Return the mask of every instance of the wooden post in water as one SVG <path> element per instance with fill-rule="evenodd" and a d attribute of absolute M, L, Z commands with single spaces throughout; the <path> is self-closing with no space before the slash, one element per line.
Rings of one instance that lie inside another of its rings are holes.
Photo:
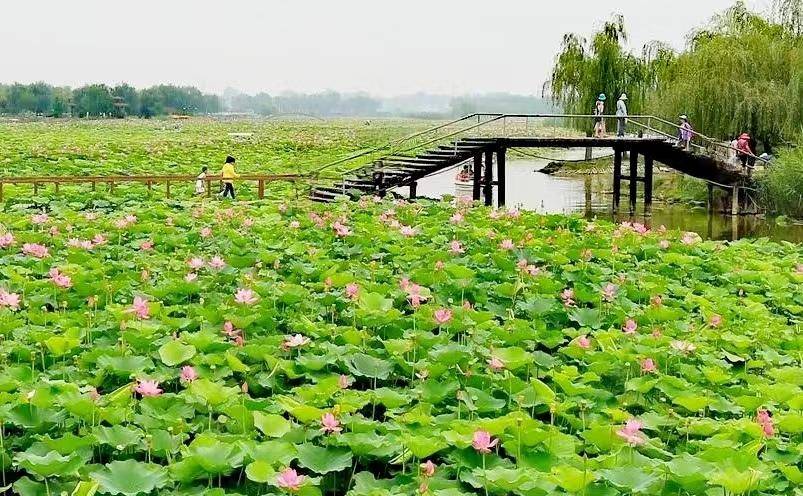
<path fill-rule="evenodd" d="M 739 187 L 734 185 L 732 189 L 731 200 L 732 200 L 731 205 L 731 216 L 739 216 Z"/>
<path fill-rule="evenodd" d="M 474 155 L 473 176 L 473 200 L 478 202 L 481 198 L 481 187 L 482 165 L 482 153 L 478 153 Z"/>
<path fill-rule="evenodd" d="M 644 209 L 645 215 L 651 215 L 653 195 L 653 177 L 654 161 L 652 155 L 648 154 L 644 154 Z"/>
<path fill-rule="evenodd" d="M 630 162 L 629 173 L 629 199 L 630 213 L 632 214 L 636 212 L 637 197 L 638 163 L 638 151 L 634 149 L 630 151 L 629 164 Z"/>
<path fill-rule="evenodd" d="M 614 149 L 613 194 L 613 211 L 614 213 L 618 212 L 620 201 L 621 173 L 622 151 L 619 147 Z"/>
<path fill-rule="evenodd" d="M 585 158 L 586 162 L 591 160 L 593 155 L 592 152 L 593 151 L 592 147 L 588 146 L 587 146 L 585 150 Z M 593 134 L 592 131 L 588 131 L 587 130 L 586 135 L 587 138 L 591 138 Z"/>
<path fill-rule="evenodd" d="M 418 182 L 414 181 L 410 183 L 409 188 L 409 199 L 414 200 L 417 196 L 417 183 Z"/>
<path fill-rule="evenodd" d="M 504 147 L 500 147 L 497 151 L 497 173 L 498 177 L 497 200 L 497 206 L 500 207 L 504 206 L 506 201 L 505 194 L 506 196 L 506 150 Z"/>
<path fill-rule="evenodd" d="M 492 206 L 493 177 L 493 151 L 489 149 L 485 153 L 485 166 L 484 197 L 484 202 L 485 206 Z"/>

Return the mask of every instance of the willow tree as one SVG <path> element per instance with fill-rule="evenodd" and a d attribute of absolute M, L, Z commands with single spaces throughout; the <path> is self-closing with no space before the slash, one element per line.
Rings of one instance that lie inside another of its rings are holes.
<path fill-rule="evenodd" d="M 657 83 L 657 77 L 672 60 L 673 54 L 665 45 L 655 42 L 645 46 L 642 54 L 638 57 L 625 49 L 627 34 L 623 16 L 614 16 L 589 40 L 579 35 L 571 33 L 564 36 L 561 49 L 555 60 L 550 81 L 545 86 L 545 91 L 570 114 L 591 114 L 598 94 L 603 93 L 609 97 L 609 110 L 613 112 L 612 106 L 621 93 L 627 93 L 630 114 L 643 112 L 647 96 Z M 588 121 L 576 122 L 581 127 L 588 127 Z"/>
<path fill-rule="evenodd" d="M 766 145 L 776 144 L 797 131 L 803 123 L 803 47 L 800 37 L 783 24 L 773 22 L 751 12 L 741 2 L 714 18 L 709 26 L 694 33 L 690 38 L 688 49 L 677 57 L 658 77 L 658 87 L 650 100 L 650 106 L 657 112 L 667 115 L 688 114 L 694 126 L 702 132 L 723 139 L 728 139 L 746 130 Z"/>

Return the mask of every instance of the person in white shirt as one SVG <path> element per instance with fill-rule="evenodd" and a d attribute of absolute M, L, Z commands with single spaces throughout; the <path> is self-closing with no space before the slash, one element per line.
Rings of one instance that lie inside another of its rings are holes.
<path fill-rule="evenodd" d="M 208 167 L 204 166 L 199 174 L 196 179 L 195 187 L 195 191 L 196 195 L 203 195 L 206 191 L 205 178 L 206 180 Z"/>
<path fill-rule="evenodd" d="M 616 113 L 617 119 L 617 137 L 624 137 L 626 129 L 626 124 L 628 113 L 626 103 L 627 99 L 628 100 L 627 96 L 624 92 L 620 97 L 617 103 L 617 109 Z"/>

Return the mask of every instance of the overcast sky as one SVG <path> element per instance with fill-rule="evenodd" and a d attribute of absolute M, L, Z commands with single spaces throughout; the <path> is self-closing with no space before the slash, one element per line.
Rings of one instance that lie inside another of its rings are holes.
<path fill-rule="evenodd" d="M 364 90 L 380 97 L 421 91 L 450 94 L 502 91 L 537 95 L 547 76 L 564 32 L 590 33 L 615 11 L 625 15 L 633 47 L 639 48 L 646 42 L 657 38 L 681 49 L 688 32 L 731 4 L 734 0 L 225 0 L 139 0 L 128 2 L 101 0 L 13 0 L 3 3 L 0 30 L 0 82 L 31 82 L 40 80 L 73 87 L 88 82 L 127 82 L 139 87 L 160 83 L 190 84 L 214 93 L 232 87 L 251 93 L 261 91 L 276 93 L 286 90 L 302 92 Z M 766 10 L 770 0 L 747 0 L 752 9 Z"/>

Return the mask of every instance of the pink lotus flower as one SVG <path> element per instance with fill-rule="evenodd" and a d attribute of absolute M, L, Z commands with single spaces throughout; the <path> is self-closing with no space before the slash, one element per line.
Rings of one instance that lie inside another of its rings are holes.
<path fill-rule="evenodd" d="M 31 219 L 32 223 L 39 225 L 47 223 L 49 219 L 49 217 L 46 213 L 42 213 L 40 214 L 36 214 L 32 215 Z"/>
<path fill-rule="evenodd" d="M 434 267 L 435 271 L 442 271 L 444 268 L 445 267 L 445 263 L 443 261 L 439 260 L 435 263 Z"/>
<path fill-rule="evenodd" d="M 638 327 L 637 323 L 632 319 L 627 319 L 627 320 L 623 327 L 623 332 L 626 334 L 635 334 Z"/>
<path fill-rule="evenodd" d="M 641 369 L 643 373 L 653 373 L 657 371 L 657 368 L 652 358 L 645 358 L 641 363 Z"/>
<path fill-rule="evenodd" d="M 196 371 L 192 366 L 187 365 L 182 367 L 181 372 L 181 380 L 185 382 L 191 382 L 197 379 L 198 375 Z"/>
<path fill-rule="evenodd" d="M 499 357 L 493 356 L 487 360 L 488 365 L 491 370 L 495 372 L 499 372 L 505 368 L 505 364 Z"/>
<path fill-rule="evenodd" d="M 212 257 L 208 263 L 209 267 L 216 270 L 219 270 L 225 267 L 226 263 L 225 262 L 221 257 L 216 255 L 217 256 Z"/>
<path fill-rule="evenodd" d="M 93 248 L 93 243 L 89 240 L 82 240 L 75 238 L 70 238 L 67 242 L 67 246 L 73 248 L 79 249 L 90 250 Z"/>
<path fill-rule="evenodd" d="M 757 416 L 756 420 L 759 425 L 762 429 L 762 432 L 765 437 L 773 437 L 775 433 L 773 420 L 768 410 L 763 409 L 759 409 L 757 412 Z"/>
<path fill-rule="evenodd" d="M 187 263 L 190 268 L 196 270 L 202 268 L 205 264 L 205 260 L 204 262 L 203 258 L 197 257 L 192 257 Z"/>
<path fill-rule="evenodd" d="M 489 218 L 493 220 L 499 219 L 503 215 L 502 212 L 501 212 L 497 210 L 491 210 L 489 214 Z"/>
<path fill-rule="evenodd" d="M 49 233 L 51 237 L 57 237 L 60 233 L 59 229 L 57 226 L 53 226 L 49 229 Z"/>
<path fill-rule="evenodd" d="M 575 294 L 574 290 L 570 288 L 566 288 L 561 292 L 560 296 L 562 300 L 565 307 L 570 307 L 575 306 Z"/>
<path fill-rule="evenodd" d="M 208 238 L 212 236 L 212 229 L 209 227 L 203 227 L 200 231 L 199 233 L 202 238 Z"/>
<path fill-rule="evenodd" d="M 450 243 L 450 247 L 449 252 L 455 255 L 463 254 L 465 251 L 460 242 L 456 240 L 454 240 Z"/>
<path fill-rule="evenodd" d="M 410 226 L 402 225 L 400 229 L 400 232 L 403 236 L 408 237 L 412 237 L 416 235 L 417 233 L 416 229 Z"/>
<path fill-rule="evenodd" d="M 91 400 L 96 402 L 97 401 L 101 398 L 101 396 L 97 389 L 93 387 L 89 390 L 88 394 Z"/>
<path fill-rule="evenodd" d="M 517 219 L 520 217 L 521 213 L 518 209 L 519 208 L 511 207 L 513 208 L 508 209 L 506 213 L 507 216 L 512 219 Z"/>
<path fill-rule="evenodd" d="M 459 212 L 455 212 L 450 218 L 450 222 L 453 224 L 459 224 L 463 222 L 464 218 L 463 214 Z"/>
<path fill-rule="evenodd" d="M 296 335 L 286 336 L 282 346 L 285 349 L 297 348 L 305 345 L 309 343 L 310 339 L 299 334 L 294 334 Z"/>
<path fill-rule="evenodd" d="M 675 340 L 670 343 L 671 347 L 676 350 L 685 353 L 690 353 L 696 350 L 696 346 L 692 343 L 685 341 L 679 340 Z"/>
<path fill-rule="evenodd" d="M 422 473 L 425 477 L 431 477 L 435 474 L 436 466 L 432 461 L 428 460 L 420 465 Z"/>
<path fill-rule="evenodd" d="M 243 220 L 243 226 L 247 228 L 253 227 L 254 221 L 252 218 L 248 217 Z"/>
<path fill-rule="evenodd" d="M 684 232 L 683 237 L 682 235 L 681 242 L 685 245 L 693 245 L 697 243 L 702 240 L 700 236 L 696 233 L 692 232 Z"/>
<path fill-rule="evenodd" d="M 661 329 L 657 328 L 653 330 L 651 334 L 653 338 L 660 338 L 662 335 Z"/>
<path fill-rule="evenodd" d="M 154 244 L 155 243 L 151 240 L 145 240 L 140 243 L 140 249 L 144 251 L 149 251 L 153 250 Z"/>
<path fill-rule="evenodd" d="M 354 300 L 359 297 L 360 289 L 359 285 L 355 283 L 348 283 L 345 288 L 345 294 L 348 299 Z"/>
<path fill-rule="evenodd" d="M 446 308 L 442 308 L 434 311 L 434 319 L 439 325 L 443 325 L 451 321 L 453 315 L 451 310 Z"/>
<path fill-rule="evenodd" d="M 223 325 L 223 331 L 227 336 L 232 337 L 238 333 L 239 332 L 235 330 L 233 323 L 229 321 L 225 321 Z"/>
<path fill-rule="evenodd" d="M 722 316 L 718 314 L 713 314 L 709 319 L 709 325 L 712 327 L 718 327 L 722 324 L 723 320 Z"/>
<path fill-rule="evenodd" d="M 659 241 L 659 247 L 664 250 L 668 249 L 670 247 L 670 243 L 668 240 L 664 239 L 663 239 Z"/>
<path fill-rule="evenodd" d="M 589 349 L 591 345 L 591 342 L 589 338 L 585 335 L 581 335 L 581 336 L 577 338 L 576 342 L 579 347 L 583 349 Z"/>
<path fill-rule="evenodd" d="M 611 283 L 607 283 L 603 288 L 602 292 L 602 296 L 604 301 L 611 302 L 615 297 L 618 290 L 616 286 Z"/>
<path fill-rule="evenodd" d="M 417 309 L 421 304 L 421 303 L 426 301 L 427 297 L 421 294 L 422 289 L 420 285 L 415 284 L 411 284 L 406 291 L 412 307 Z"/>
<path fill-rule="evenodd" d="M 84 218 L 88 221 L 93 221 L 97 219 L 99 215 L 95 212 L 91 211 L 84 213 Z"/>
<path fill-rule="evenodd" d="M 340 423 L 332 413 L 325 413 L 321 419 L 321 427 L 320 431 L 328 434 L 331 433 L 338 433 L 342 431 L 342 428 Z"/>
<path fill-rule="evenodd" d="M 277 476 L 276 483 L 278 487 L 285 489 L 291 492 L 295 492 L 298 491 L 305 480 L 305 476 L 297 474 L 296 470 L 289 468 L 287 468 Z"/>
<path fill-rule="evenodd" d="M 139 379 L 134 391 L 144 397 L 157 396 L 162 394 L 163 390 L 158 387 L 159 383 L 154 380 L 140 380 Z"/>
<path fill-rule="evenodd" d="M 149 310 L 149 306 L 148 301 L 141 297 L 137 296 L 133 299 L 132 307 L 126 313 L 133 313 L 140 319 L 147 319 L 150 317 Z"/>
<path fill-rule="evenodd" d="M 192 282 L 196 281 L 198 277 L 198 274 L 194 272 L 190 272 L 185 275 L 184 280 L 189 283 Z"/>
<path fill-rule="evenodd" d="M 130 224 L 133 224 L 137 222 L 137 218 L 136 216 L 132 214 L 129 214 L 125 216 L 124 220 Z"/>
<path fill-rule="evenodd" d="M 803 264 L 797 264 L 795 269 L 797 274 L 799 275 L 803 275 Z M 0 247 L 4 246 L 3 245 L 2 242 L 2 238 L 0 238 Z M 13 242 L 13 238 L 11 238 L 11 242 Z"/>
<path fill-rule="evenodd" d="M 68 276 L 60 272 L 59 268 L 51 268 L 49 272 L 49 276 L 51 280 L 57 287 L 64 288 L 68 288 L 72 286 L 71 278 Z"/>
<path fill-rule="evenodd" d="M 300 222 L 296 220 L 294 220 L 289 223 L 289 227 L 293 229 L 297 229 L 300 228 Z"/>
<path fill-rule="evenodd" d="M 255 304 L 258 300 L 258 295 L 252 290 L 248 288 L 241 288 L 236 291 L 234 299 L 236 303 L 247 305 L 251 305 Z"/>
<path fill-rule="evenodd" d="M 20 296 L 16 293 L 12 293 L 8 292 L 3 289 L 0 289 L 0 308 L 4 307 L 8 307 L 12 310 L 18 310 L 21 302 Z"/>
<path fill-rule="evenodd" d="M 150 276 L 149 271 L 145 269 L 143 269 L 140 274 L 140 277 L 141 281 L 145 282 L 145 281 L 149 280 Z"/>
<path fill-rule="evenodd" d="M 660 295 L 656 295 L 651 298 L 651 304 L 656 307 L 661 307 L 662 305 L 662 298 Z"/>
<path fill-rule="evenodd" d="M 346 389 L 350 386 L 351 380 L 348 375 L 341 374 L 338 378 L 338 386 L 342 389 Z"/>
<path fill-rule="evenodd" d="M 503 250 L 511 250 L 515 248 L 515 245 L 511 239 L 504 239 L 500 244 L 500 248 Z"/>
<path fill-rule="evenodd" d="M 0 248 L 7 248 L 13 245 L 15 241 L 14 236 L 9 232 L 0 235 Z"/>
<path fill-rule="evenodd" d="M 625 426 L 621 429 L 616 431 L 617 435 L 624 439 L 630 446 L 637 446 L 645 443 L 646 440 L 641 430 L 643 426 L 642 422 L 632 419 L 626 422 Z"/>
<path fill-rule="evenodd" d="M 22 253 L 26 255 L 41 259 L 45 258 L 49 256 L 49 252 L 47 247 L 36 243 L 25 243 L 22 248 Z"/>
<path fill-rule="evenodd" d="M 97 246 L 106 244 L 107 242 L 107 238 L 101 234 L 96 234 L 93 238 L 92 243 Z"/>
<path fill-rule="evenodd" d="M 486 431 L 482 430 L 478 430 L 473 434 L 472 447 L 480 453 L 486 454 L 491 452 L 491 449 L 495 447 L 498 443 L 498 439 L 492 439 L 490 433 Z"/>
<path fill-rule="evenodd" d="M 346 237 L 352 234 L 351 230 L 346 226 L 338 221 L 332 224 L 332 228 L 335 230 L 335 234 L 339 237 Z"/>

